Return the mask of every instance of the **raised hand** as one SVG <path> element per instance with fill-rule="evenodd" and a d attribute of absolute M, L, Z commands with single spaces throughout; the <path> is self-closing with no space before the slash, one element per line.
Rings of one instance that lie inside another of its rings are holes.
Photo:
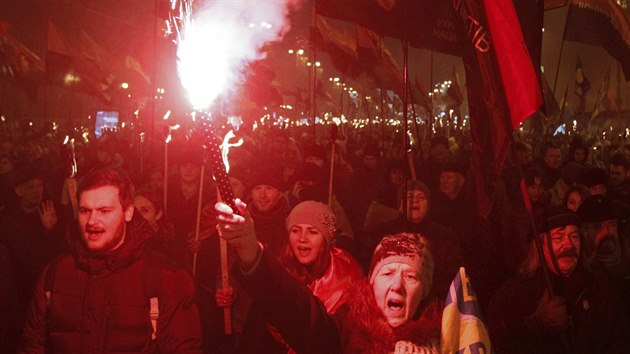
<path fill-rule="evenodd" d="M 241 262 L 245 265 L 253 264 L 257 257 L 259 248 L 254 229 L 253 221 L 247 211 L 247 206 L 240 199 L 236 199 L 235 203 L 241 215 L 236 214 L 228 205 L 222 202 L 216 203 L 215 208 L 218 213 L 217 219 L 218 223 L 216 226 L 220 236 L 227 241 L 230 246 L 234 247 Z"/>
<path fill-rule="evenodd" d="M 50 231 L 57 225 L 58 219 L 54 205 L 53 201 L 43 201 L 39 208 L 39 215 L 43 226 L 47 232 Z"/>

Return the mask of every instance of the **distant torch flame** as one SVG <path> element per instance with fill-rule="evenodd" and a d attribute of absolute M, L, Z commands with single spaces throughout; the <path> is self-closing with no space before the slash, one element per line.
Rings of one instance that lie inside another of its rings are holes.
<path fill-rule="evenodd" d="M 262 47 L 267 43 L 279 40 L 288 31 L 289 27 L 285 20 L 287 16 L 289 3 L 294 3 L 294 0 L 265 1 L 243 0 L 241 1 L 214 1 L 195 9 L 195 16 L 192 15 L 192 1 L 185 1 L 179 8 L 180 13 L 177 18 L 182 23 L 174 25 L 178 33 L 177 66 L 181 81 L 195 110 L 207 110 L 218 96 L 228 90 L 235 90 L 242 80 L 241 73 L 250 62 L 264 58 L 265 54 L 261 52 Z"/>

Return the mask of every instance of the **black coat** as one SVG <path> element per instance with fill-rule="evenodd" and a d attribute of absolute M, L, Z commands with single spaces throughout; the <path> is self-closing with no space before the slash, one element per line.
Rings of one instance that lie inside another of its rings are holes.
<path fill-rule="evenodd" d="M 602 276 L 577 270 L 568 278 L 552 277 L 556 295 L 564 297 L 570 319 L 570 326 L 565 334 L 542 333 L 526 324 L 526 320 L 535 312 L 538 303 L 546 289 L 541 272 L 532 277 L 515 276 L 498 289 L 491 301 L 487 312 L 489 328 L 494 347 L 498 353 L 626 353 L 630 347 L 630 328 L 624 315 L 621 299 L 615 288 Z"/>

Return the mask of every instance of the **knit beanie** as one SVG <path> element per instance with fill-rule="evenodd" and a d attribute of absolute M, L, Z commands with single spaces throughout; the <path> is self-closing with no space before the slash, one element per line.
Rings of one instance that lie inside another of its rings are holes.
<path fill-rule="evenodd" d="M 306 224 L 311 225 L 318 229 L 325 238 L 329 244 L 332 240 L 336 230 L 336 216 L 327 205 L 316 201 L 309 200 L 300 203 L 293 208 L 286 220 L 286 228 L 288 232 L 295 224 Z"/>
<path fill-rule="evenodd" d="M 619 218 L 619 216 L 614 207 L 613 200 L 609 197 L 598 195 L 588 197 L 582 204 L 581 204 L 577 211 L 579 217 L 582 222 L 587 223 L 600 222 L 608 220 L 615 220 Z"/>
<path fill-rule="evenodd" d="M 250 175 L 249 183 L 249 187 L 253 188 L 260 185 L 266 185 L 271 186 L 277 189 L 283 193 L 285 189 L 281 172 L 278 168 L 267 166 L 262 165 L 264 164 L 259 164 L 254 166 Z"/>
<path fill-rule="evenodd" d="M 603 168 L 592 167 L 585 170 L 580 176 L 577 182 L 589 188 L 600 184 L 607 185 L 608 183 L 608 174 Z"/>
<path fill-rule="evenodd" d="M 420 272 L 420 279 L 423 285 L 423 298 L 426 297 L 432 286 L 432 282 L 434 266 L 433 260 L 428 248 L 426 240 L 417 234 L 405 233 L 384 236 L 376 248 L 372 257 L 369 275 L 370 283 L 373 284 L 376 275 L 383 266 L 394 263 L 402 263 L 407 264 Z"/>

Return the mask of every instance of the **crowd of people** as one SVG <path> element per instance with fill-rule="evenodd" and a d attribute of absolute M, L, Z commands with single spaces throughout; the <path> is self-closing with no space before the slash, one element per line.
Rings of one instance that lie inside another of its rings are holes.
<path fill-rule="evenodd" d="M 464 266 L 477 295 L 495 353 L 623 353 L 630 349 L 630 227 L 630 146 L 576 134 L 541 138 L 518 134 L 498 185 L 491 214 L 486 219 L 478 215 L 471 169 L 472 143 L 469 136 L 435 136 L 419 141 L 407 152 L 399 135 L 374 137 L 365 132 L 351 131 L 333 141 L 310 130 L 261 128 L 237 133 L 244 143 L 229 152 L 229 178 L 236 198 L 236 211 L 220 200 L 210 170 L 204 168 L 203 142 L 196 137 L 176 136 L 165 158 L 162 148 L 144 149 L 121 134 L 110 133 L 93 143 L 76 145 L 77 176 L 70 175 L 68 149 L 49 134 L 1 138 L 0 165 L 0 351 L 4 353 L 157 352 L 250 353 L 441 353 L 441 315 L 451 282 Z M 229 245 L 222 261 L 221 239 Z M 226 265 L 229 272 L 229 285 L 225 285 Z"/>

